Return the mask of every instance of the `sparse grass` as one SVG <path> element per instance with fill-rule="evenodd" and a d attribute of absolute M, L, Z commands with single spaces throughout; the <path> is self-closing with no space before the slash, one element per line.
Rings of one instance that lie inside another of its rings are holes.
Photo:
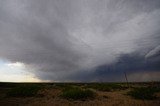
<path fill-rule="evenodd" d="M 121 84 L 117 84 L 109 83 L 111 84 L 107 83 L 109 84 L 102 83 L 96 84 L 98 83 L 90 85 L 87 87 L 91 88 L 101 91 L 109 91 L 120 90 L 125 89 L 127 88 L 120 85 Z"/>
<path fill-rule="evenodd" d="M 139 88 L 135 88 L 128 92 L 127 94 L 131 96 L 136 99 L 148 100 L 152 100 L 157 98 L 156 97 L 154 94 L 157 92 L 160 92 L 160 89 L 155 87 L 141 87 Z"/>
<path fill-rule="evenodd" d="M 40 86 L 36 85 L 21 85 L 16 87 L 15 87 L 10 90 L 9 91 L 7 94 L 7 96 L 16 97 L 28 97 L 35 96 L 37 93 L 41 88 Z"/>
<path fill-rule="evenodd" d="M 63 90 L 61 96 L 62 97 L 66 99 L 79 100 L 93 99 L 95 95 L 95 94 L 96 93 L 91 90 L 87 89 L 83 89 L 76 87 L 69 87 L 71 88 L 67 87 L 69 88 Z"/>

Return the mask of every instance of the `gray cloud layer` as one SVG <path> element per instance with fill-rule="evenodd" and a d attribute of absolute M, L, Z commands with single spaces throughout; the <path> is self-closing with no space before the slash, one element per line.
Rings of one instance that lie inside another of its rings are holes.
<path fill-rule="evenodd" d="M 33 73 L 41 79 L 58 80 L 62 81 L 69 80 L 72 75 L 76 76 L 80 73 L 93 73 L 93 70 L 102 65 L 108 65 L 117 63 L 122 55 L 136 53 L 141 56 L 147 57 L 154 52 L 160 52 L 157 49 L 153 50 L 155 47 L 159 48 L 160 34 L 160 1 L 158 0 L 85 0 L 0 0 L 0 58 L 7 59 L 12 62 L 21 62 L 27 65 L 30 69 L 34 69 Z"/>

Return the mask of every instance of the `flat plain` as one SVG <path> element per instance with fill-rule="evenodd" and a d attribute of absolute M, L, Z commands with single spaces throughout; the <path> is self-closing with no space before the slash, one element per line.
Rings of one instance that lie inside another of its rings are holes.
<path fill-rule="evenodd" d="M 130 83 L 79 83 L 0 83 L 0 106 L 160 106 L 160 82 L 139 82 L 135 83 Z"/>

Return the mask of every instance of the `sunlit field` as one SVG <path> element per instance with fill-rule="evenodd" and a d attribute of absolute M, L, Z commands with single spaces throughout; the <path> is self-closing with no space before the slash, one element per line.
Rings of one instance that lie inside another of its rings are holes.
<path fill-rule="evenodd" d="M 0 105 L 3 106 L 5 105 L 10 106 L 24 105 L 35 106 L 88 106 L 138 106 L 159 106 L 160 104 L 160 82 L 151 82 L 145 83 L 141 82 L 141 83 L 92 83 L 0 83 Z"/>

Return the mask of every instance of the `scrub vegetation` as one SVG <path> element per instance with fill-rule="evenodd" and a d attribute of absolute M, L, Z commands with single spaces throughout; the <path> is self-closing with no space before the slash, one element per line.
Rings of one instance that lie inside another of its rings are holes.
<path fill-rule="evenodd" d="M 11 89 L 8 91 L 7 96 L 16 97 L 28 97 L 35 96 L 37 93 L 41 88 L 39 85 L 21 85 L 16 87 L 15 87 Z"/>
<path fill-rule="evenodd" d="M 110 83 L 94 83 L 96 84 L 92 84 L 86 87 L 92 88 L 99 91 L 106 91 L 110 92 L 111 91 L 120 90 L 127 89 L 127 87 L 125 86 L 120 85 L 122 84 Z"/>
<path fill-rule="evenodd" d="M 152 100 L 157 98 L 155 94 L 155 93 L 160 92 L 160 88 L 154 87 L 141 87 L 139 88 L 135 88 L 128 92 L 127 94 L 131 96 L 136 99 L 148 100 Z"/>
<path fill-rule="evenodd" d="M 64 89 L 62 92 L 61 97 L 68 99 L 77 100 L 78 100 L 93 99 L 96 95 L 92 90 L 88 89 L 84 89 L 77 87 L 71 87 Z"/>
<path fill-rule="evenodd" d="M 127 83 L 0 83 L 0 106 L 7 105 L 7 106 L 18 105 L 25 105 L 23 104 L 29 105 L 40 106 L 38 105 L 44 106 L 48 105 L 51 106 L 57 105 L 64 106 L 111 106 L 115 105 L 117 106 L 121 105 L 126 106 L 135 105 L 144 106 L 148 105 L 159 106 L 160 102 L 160 82 L 155 82 L 154 84 L 149 82 L 147 83 L 129 83 L 129 87 Z"/>

